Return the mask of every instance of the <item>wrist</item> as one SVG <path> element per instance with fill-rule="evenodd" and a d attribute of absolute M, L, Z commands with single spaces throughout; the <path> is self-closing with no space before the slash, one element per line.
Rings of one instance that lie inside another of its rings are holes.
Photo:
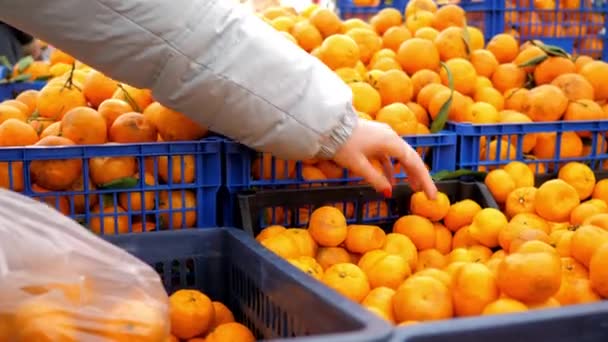
<path fill-rule="evenodd" d="M 355 127 L 357 126 L 358 121 L 358 117 L 354 109 L 350 103 L 346 109 L 344 114 L 336 126 L 330 131 L 328 135 L 323 136 L 320 141 L 320 148 L 316 156 L 317 158 L 324 159 L 332 159 L 336 153 L 351 136 Z"/>

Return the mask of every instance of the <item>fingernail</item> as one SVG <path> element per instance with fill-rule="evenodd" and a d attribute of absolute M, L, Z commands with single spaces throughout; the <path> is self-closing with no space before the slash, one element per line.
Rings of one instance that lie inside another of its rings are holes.
<path fill-rule="evenodd" d="M 388 188 L 383 191 L 383 196 L 386 198 L 391 198 L 392 196 L 392 188 Z"/>

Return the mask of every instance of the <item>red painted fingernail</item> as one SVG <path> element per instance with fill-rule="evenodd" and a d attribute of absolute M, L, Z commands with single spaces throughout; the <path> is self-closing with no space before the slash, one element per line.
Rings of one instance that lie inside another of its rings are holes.
<path fill-rule="evenodd" d="M 388 188 L 383 191 L 383 194 L 386 199 L 387 198 L 391 198 L 392 196 L 392 188 Z"/>

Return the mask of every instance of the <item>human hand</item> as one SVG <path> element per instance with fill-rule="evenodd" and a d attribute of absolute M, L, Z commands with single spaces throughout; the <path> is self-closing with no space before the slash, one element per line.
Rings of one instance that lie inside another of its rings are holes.
<path fill-rule="evenodd" d="M 334 161 L 341 166 L 346 168 L 356 174 L 360 175 L 378 191 L 390 198 L 392 191 L 392 165 L 389 157 L 396 158 L 408 176 L 408 180 L 412 188 L 416 191 L 423 190 L 430 199 L 435 199 L 437 189 L 419 154 L 393 130 L 385 124 L 363 119 L 359 120 L 350 137 L 334 156 Z M 384 174 L 373 167 L 371 163 L 370 158 L 379 160 L 383 164 Z"/>

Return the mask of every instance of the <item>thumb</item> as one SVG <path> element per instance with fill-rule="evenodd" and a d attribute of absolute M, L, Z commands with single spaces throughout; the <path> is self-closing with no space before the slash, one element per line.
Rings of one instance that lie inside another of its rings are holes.
<path fill-rule="evenodd" d="M 378 170 L 374 168 L 369 159 L 362 154 L 358 154 L 357 156 L 351 157 L 348 161 L 348 165 L 343 165 L 351 170 L 355 174 L 361 176 L 366 181 L 378 192 L 382 192 L 385 196 L 390 197 L 392 189 L 391 183 L 382 170 Z"/>

